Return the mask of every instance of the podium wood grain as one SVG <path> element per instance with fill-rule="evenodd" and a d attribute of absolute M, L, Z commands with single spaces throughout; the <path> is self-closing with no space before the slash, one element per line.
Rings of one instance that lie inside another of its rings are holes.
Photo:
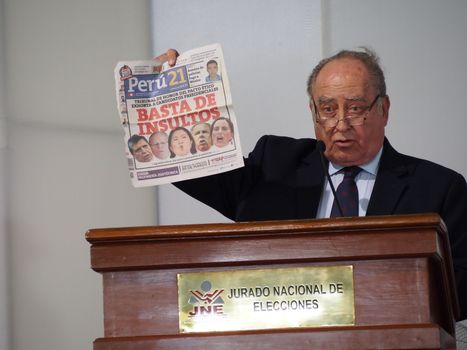
<path fill-rule="evenodd" d="M 103 275 L 104 301 L 104 337 L 95 341 L 93 349 L 232 349 L 240 346 L 244 349 L 283 349 L 286 343 L 289 349 L 316 348 L 349 349 L 375 348 L 408 349 L 454 349 L 454 324 L 457 308 L 450 250 L 444 223 L 436 214 L 417 215 L 289 221 L 99 229 L 88 230 L 86 237 L 91 244 L 91 267 Z M 355 303 L 356 315 L 354 327 L 324 327 L 304 329 L 270 330 L 200 334 L 179 334 L 178 322 L 177 273 L 303 266 L 337 265 L 352 264 L 354 269 Z"/>

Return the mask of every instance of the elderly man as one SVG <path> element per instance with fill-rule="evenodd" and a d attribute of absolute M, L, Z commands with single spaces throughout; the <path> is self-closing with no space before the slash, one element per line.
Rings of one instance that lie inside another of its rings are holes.
<path fill-rule="evenodd" d="M 212 142 L 210 134 L 211 130 L 211 126 L 207 123 L 203 122 L 196 124 L 192 127 L 191 132 L 195 142 L 196 148 L 198 151 L 203 152 L 207 151 L 211 148 Z"/>
<path fill-rule="evenodd" d="M 168 135 L 164 132 L 159 131 L 154 133 L 149 137 L 149 142 L 152 152 L 156 158 L 161 159 L 159 160 L 164 160 L 168 158 L 170 154 L 168 143 Z"/>
<path fill-rule="evenodd" d="M 245 161 L 245 167 L 222 174 L 176 183 L 177 187 L 235 221 L 294 219 L 339 216 L 407 214 L 429 212 L 436 212 L 442 217 L 448 228 L 461 308 L 461 319 L 467 318 L 467 184 L 462 175 L 434 163 L 397 153 L 384 135 L 389 116 L 390 100 L 386 93 L 385 78 L 375 54 L 367 51 L 342 51 L 331 57 L 323 60 L 316 66 L 308 80 L 308 90 L 315 131 L 318 141 L 313 139 L 297 139 L 275 136 L 263 136 Z M 331 186 L 322 167 L 320 149 L 324 150 L 326 166 L 341 203 L 337 203 L 331 193 Z M 169 50 L 164 57 L 172 64 L 176 59 L 176 51 Z M 352 196 L 340 197 L 339 193 L 341 185 Z"/>

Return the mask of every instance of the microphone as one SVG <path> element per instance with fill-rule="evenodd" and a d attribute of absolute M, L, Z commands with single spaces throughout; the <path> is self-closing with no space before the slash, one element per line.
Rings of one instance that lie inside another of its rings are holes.
<path fill-rule="evenodd" d="M 337 197 L 335 189 L 330 177 L 328 169 L 324 157 L 324 151 L 326 150 L 326 146 L 324 142 L 321 140 L 317 140 L 317 142 L 316 146 L 319 152 L 322 166 L 325 173 L 327 179 L 330 185 L 331 190 L 339 212 L 340 216 L 343 217 L 343 211 L 339 201 Z"/>

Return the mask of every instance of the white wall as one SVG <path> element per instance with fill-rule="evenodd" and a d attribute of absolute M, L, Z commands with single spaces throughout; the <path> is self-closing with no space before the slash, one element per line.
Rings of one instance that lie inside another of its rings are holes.
<path fill-rule="evenodd" d="M 150 53 L 148 1 L 129 2 L 121 0 L 40 0 L 4 0 L 4 21 L 0 30 L 5 37 L 1 60 L 4 64 L 5 114 L 8 119 L 7 174 L 9 178 L 7 199 L 1 199 L 0 203 L 8 207 L 8 239 L 0 241 L 0 248 L 6 243 L 8 247 L 10 323 L 12 350 L 74 350 L 92 349 L 92 340 L 103 335 L 101 276 L 90 269 L 89 245 L 84 236 L 88 228 L 148 225 L 156 223 L 155 189 L 135 189 L 131 186 L 124 151 L 124 142 L 115 100 L 113 70 L 118 60 L 148 57 Z M 0 269 L 0 298 L 4 286 Z"/>
<path fill-rule="evenodd" d="M 6 117 L 4 93 L 5 93 L 4 78 L 4 60 L 0 59 L 0 350 L 9 349 L 9 333 L 8 284 L 7 286 L 8 278 L 7 240 L 6 221 L 7 214 L 6 191 L 6 187 L 7 183 L 6 178 L 7 171 L 6 170 L 6 139 L 7 135 L 6 128 Z M 0 57 L 1 59 L 4 55 L 4 37 L 2 29 L 4 21 L 3 1 L 0 0 Z"/>

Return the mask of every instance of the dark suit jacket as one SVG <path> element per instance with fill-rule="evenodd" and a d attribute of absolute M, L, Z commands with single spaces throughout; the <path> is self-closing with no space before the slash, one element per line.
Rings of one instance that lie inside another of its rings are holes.
<path fill-rule="evenodd" d="M 245 167 L 225 173 L 177 183 L 175 185 L 186 193 L 210 206 L 234 221 L 249 221 L 315 218 L 324 185 L 325 174 L 320 162 L 320 156 L 316 148 L 316 139 L 296 139 L 274 136 L 263 136 L 245 161 Z M 386 138 L 384 145 L 377 176 L 366 215 L 414 214 L 432 212 L 437 213 L 444 219 L 448 229 L 461 308 L 461 318 L 467 318 L 467 185 L 463 176 L 451 170 L 431 162 L 398 153 Z"/>

